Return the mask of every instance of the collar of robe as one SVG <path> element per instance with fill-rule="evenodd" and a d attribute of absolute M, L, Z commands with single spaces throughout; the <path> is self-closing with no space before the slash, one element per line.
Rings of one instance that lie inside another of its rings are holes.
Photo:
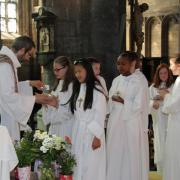
<path fill-rule="evenodd" d="M 14 67 L 14 68 L 18 68 L 22 66 L 21 65 L 16 56 L 12 50 L 5 46 L 2 46 L 1 51 L 0 49 L 0 54 L 6 55 L 7 56 L 12 60 Z"/>

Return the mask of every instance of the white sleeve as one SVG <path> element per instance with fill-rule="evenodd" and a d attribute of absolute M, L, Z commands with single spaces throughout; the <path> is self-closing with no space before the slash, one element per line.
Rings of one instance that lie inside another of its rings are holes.
<path fill-rule="evenodd" d="M 70 110 L 69 104 L 70 103 L 66 104 L 70 98 L 72 94 L 72 84 L 70 84 L 67 91 L 65 92 L 56 92 L 52 93 L 57 95 L 55 96 L 58 96 L 59 100 L 59 107 L 57 109 L 53 107 L 49 106 L 45 107 L 43 107 L 43 120 L 46 125 L 50 123 L 54 124 L 62 122 L 66 120 L 72 119 L 72 115 L 73 116 Z"/>
<path fill-rule="evenodd" d="M 18 83 L 18 89 L 19 93 L 23 94 L 24 95 L 28 95 L 32 96 L 33 94 L 33 88 L 29 85 L 29 81 L 22 81 Z"/>
<path fill-rule="evenodd" d="M 104 123 L 106 116 L 106 99 L 104 95 L 102 93 L 94 91 L 97 93 L 95 94 L 94 92 L 95 97 L 93 105 L 95 107 L 91 107 L 93 108 L 93 112 L 91 113 L 94 113 L 93 120 L 88 124 L 88 128 L 92 134 L 98 138 L 101 138 L 104 132 Z"/>
<path fill-rule="evenodd" d="M 122 115 L 124 120 L 127 120 L 136 118 L 136 116 L 140 115 L 143 111 L 143 106 L 144 98 L 143 93 L 144 95 L 144 87 L 143 89 L 142 85 L 138 85 L 140 86 L 136 89 L 135 88 L 133 93 L 135 93 L 136 94 L 134 98 L 134 99 L 129 98 L 131 97 L 125 97 L 124 100 L 124 108 L 123 115 Z"/>
<path fill-rule="evenodd" d="M 151 114 L 155 111 L 156 111 L 153 107 L 154 100 L 153 99 L 155 95 L 155 89 L 153 85 L 152 84 L 149 88 L 149 94 L 150 98 L 149 105 L 149 113 Z"/>
<path fill-rule="evenodd" d="M 116 78 L 115 78 L 112 83 L 111 87 L 109 91 L 109 98 L 107 108 L 107 114 L 109 114 L 111 112 L 112 108 L 112 96 L 113 96 L 115 92 L 114 88 L 116 87 Z"/>
<path fill-rule="evenodd" d="M 18 159 L 16 153 L 11 139 L 6 128 L 4 126 L 0 126 L 0 158 L 0 179 L 2 180 L 6 180 L 10 179 L 10 173 L 15 167 L 18 163 Z"/>
<path fill-rule="evenodd" d="M 10 65 L 6 63 L 2 63 L 1 65 L 0 63 L 0 87 L 1 107 L 2 111 L 10 115 L 18 122 L 21 124 L 26 125 L 27 122 L 31 114 L 35 101 L 35 97 L 31 95 L 31 96 L 20 94 L 22 93 L 16 93 L 15 90 L 14 75 L 12 71 L 12 69 Z"/>
<path fill-rule="evenodd" d="M 180 112 L 180 107 L 179 109 L 180 105 L 180 95 L 179 93 L 177 94 L 176 92 L 176 95 L 171 94 L 167 94 L 164 99 L 164 102 L 162 110 L 163 112 L 169 114 L 173 113 Z M 180 93 L 180 88 L 179 91 Z"/>

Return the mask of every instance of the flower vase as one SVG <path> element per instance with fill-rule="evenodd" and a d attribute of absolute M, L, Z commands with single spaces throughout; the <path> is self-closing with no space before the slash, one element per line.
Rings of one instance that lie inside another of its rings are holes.
<path fill-rule="evenodd" d="M 30 180 L 31 168 L 30 166 L 26 166 L 26 167 L 19 168 L 18 166 L 18 174 L 19 180 Z"/>
<path fill-rule="evenodd" d="M 59 180 L 73 180 L 73 176 L 71 175 L 60 175 L 60 176 Z"/>

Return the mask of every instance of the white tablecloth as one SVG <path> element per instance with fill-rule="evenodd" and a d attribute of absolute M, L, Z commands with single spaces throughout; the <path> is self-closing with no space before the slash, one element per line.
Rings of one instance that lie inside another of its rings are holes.
<path fill-rule="evenodd" d="M 14 147 L 12 143 L 12 141 L 6 128 L 7 127 L 1 126 L 0 127 L 0 180 L 9 180 L 10 178 L 10 173 L 18 163 L 18 161 L 16 153 Z"/>

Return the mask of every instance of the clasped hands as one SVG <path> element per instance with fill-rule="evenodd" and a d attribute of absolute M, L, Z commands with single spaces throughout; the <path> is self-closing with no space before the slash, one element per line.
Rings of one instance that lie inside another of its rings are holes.
<path fill-rule="evenodd" d="M 117 95 L 113 95 L 112 97 L 112 101 L 118 102 L 124 104 L 124 99 Z"/>
<path fill-rule="evenodd" d="M 167 96 L 165 95 L 169 93 L 170 92 L 166 89 L 159 89 L 158 91 L 158 95 L 155 96 L 153 100 L 153 108 L 157 110 L 159 108 L 161 101 L 163 101 L 165 96 Z"/>

